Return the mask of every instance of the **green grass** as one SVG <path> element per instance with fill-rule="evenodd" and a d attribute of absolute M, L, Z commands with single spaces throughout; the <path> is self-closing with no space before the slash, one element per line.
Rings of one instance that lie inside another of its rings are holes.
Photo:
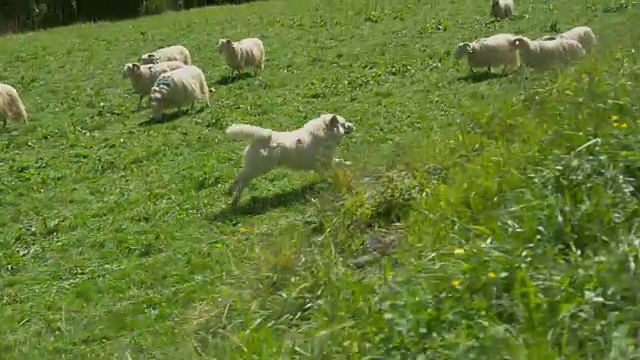
<path fill-rule="evenodd" d="M 561 359 L 626 359 L 639 355 L 639 183 L 640 32 L 638 7 L 614 10 L 607 1 L 519 1 L 515 19 L 488 25 L 488 6 L 484 0 L 459 2 L 320 0 L 260 2 L 248 5 L 200 9 L 115 23 L 87 24 L 4 38 L 0 44 L 0 81 L 16 86 L 31 116 L 30 124 L 11 123 L 0 135 L 0 299 L 0 359 L 137 359 L 248 358 Z M 255 181 L 244 195 L 237 213 L 228 212 L 224 191 L 240 167 L 243 144 L 226 139 L 224 129 L 234 121 L 278 129 L 294 129 L 323 112 L 336 112 L 356 124 L 356 131 L 344 140 L 339 156 L 355 164 L 324 181 L 315 174 L 277 170 Z M 501 32 L 521 33 L 533 37 L 583 24 L 591 26 L 601 39 L 598 51 L 565 72 L 469 80 L 466 64 L 455 64 L 450 57 L 456 43 Z M 151 112 L 133 112 L 138 99 L 121 75 L 123 64 L 152 49 L 174 43 L 186 45 L 216 91 L 209 109 L 166 124 L 139 126 Z M 261 36 L 268 51 L 264 73 L 223 86 L 215 83 L 230 73 L 213 46 L 219 37 L 237 38 Z M 376 257 L 365 246 L 372 237 L 393 247 Z"/>

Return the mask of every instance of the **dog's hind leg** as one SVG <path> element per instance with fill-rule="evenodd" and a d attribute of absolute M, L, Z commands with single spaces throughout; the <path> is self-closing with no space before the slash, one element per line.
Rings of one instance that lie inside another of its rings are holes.
<path fill-rule="evenodd" d="M 235 193 L 230 204 L 235 207 L 239 201 L 241 196 L 245 189 L 253 179 L 262 174 L 263 173 L 257 173 L 247 171 L 244 167 L 230 186 L 228 190 L 229 195 Z"/>

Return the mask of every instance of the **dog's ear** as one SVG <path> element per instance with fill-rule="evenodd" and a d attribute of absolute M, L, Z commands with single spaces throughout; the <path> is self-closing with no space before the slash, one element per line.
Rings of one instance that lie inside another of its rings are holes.
<path fill-rule="evenodd" d="M 329 120 L 328 123 L 329 126 L 332 127 L 338 128 L 340 124 L 340 120 L 338 118 L 334 113 Z"/>

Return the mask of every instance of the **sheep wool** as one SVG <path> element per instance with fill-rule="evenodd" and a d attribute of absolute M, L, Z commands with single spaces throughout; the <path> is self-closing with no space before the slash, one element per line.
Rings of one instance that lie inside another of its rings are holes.
<path fill-rule="evenodd" d="M 129 78 L 135 92 L 140 96 L 137 109 L 141 109 L 142 99 L 147 95 L 148 95 L 157 78 L 162 74 L 185 66 L 181 61 L 168 61 L 166 62 L 162 62 L 158 64 L 149 64 L 141 65 L 137 63 L 130 63 L 125 65 L 123 72 L 123 78 Z"/>
<path fill-rule="evenodd" d="M 524 65 L 534 69 L 544 69 L 571 62 L 583 58 L 586 53 L 584 49 L 580 43 L 574 40 L 561 38 L 557 38 L 552 40 L 531 40 L 527 37 L 519 36 L 512 40 L 511 47 L 519 50 Z"/>
<path fill-rule="evenodd" d="M 25 124 L 28 123 L 27 114 L 25 107 L 16 89 L 9 85 L 0 83 L 0 121 L 2 121 L 4 128 L 7 124 L 7 119 L 16 120 L 22 120 Z"/>
<path fill-rule="evenodd" d="M 141 64 L 157 64 L 162 62 L 173 61 L 179 61 L 186 65 L 191 65 L 191 58 L 190 53 L 187 48 L 181 45 L 174 45 L 168 47 L 162 48 L 154 51 L 154 52 L 145 54 L 141 56 L 138 62 Z"/>
<path fill-rule="evenodd" d="M 458 44 L 454 52 L 454 58 L 459 59 L 466 56 L 469 67 L 473 70 L 475 68 L 482 68 L 486 67 L 489 72 L 492 67 L 503 66 L 503 73 L 509 66 L 518 67 L 519 61 L 517 50 L 513 49 L 510 45 L 516 35 L 505 33 L 501 33 L 486 38 L 482 38 L 472 42 L 466 42 Z"/>
<path fill-rule="evenodd" d="M 597 38 L 591 28 L 586 26 L 578 26 L 556 36 L 545 36 L 539 39 L 540 40 L 550 41 L 559 38 L 574 40 L 580 43 L 584 49 L 588 52 L 592 50 L 597 44 Z"/>
<path fill-rule="evenodd" d="M 209 89 L 204 75 L 201 69 L 194 65 L 189 65 L 162 74 L 158 77 L 150 91 L 151 107 L 153 115 L 156 120 L 162 119 L 165 110 L 176 108 L 182 112 L 182 106 L 189 104 L 192 110 L 196 100 L 201 100 L 205 101 L 207 106 L 210 106 L 209 99 Z"/>
<path fill-rule="evenodd" d="M 507 18 L 513 15 L 515 6 L 513 0 L 492 0 L 491 4 L 490 11 L 491 16 L 497 19 L 502 19 Z"/>
<path fill-rule="evenodd" d="M 218 51 L 225 57 L 226 63 L 233 71 L 235 73 L 239 73 L 243 68 L 253 67 L 255 72 L 264 69 L 265 57 L 265 52 L 263 42 L 257 38 L 247 38 L 237 42 L 234 42 L 229 39 L 220 39 L 218 42 Z"/>

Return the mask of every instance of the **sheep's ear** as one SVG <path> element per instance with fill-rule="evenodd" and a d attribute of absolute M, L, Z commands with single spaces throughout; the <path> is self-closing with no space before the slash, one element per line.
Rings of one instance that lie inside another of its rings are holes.
<path fill-rule="evenodd" d="M 466 49 L 468 54 L 473 54 L 475 52 L 472 47 L 470 43 L 467 42 L 463 44 Z"/>
<path fill-rule="evenodd" d="M 140 69 L 140 65 L 137 63 L 134 63 L 130 64 L 131 68 L 135 71 L 139 71 Z"/>
<path fill-rule="evenodd" d="M 231 45 L 233 43 L 231 39 L 227 39 L 226 38 L 225 43 Z"/>

